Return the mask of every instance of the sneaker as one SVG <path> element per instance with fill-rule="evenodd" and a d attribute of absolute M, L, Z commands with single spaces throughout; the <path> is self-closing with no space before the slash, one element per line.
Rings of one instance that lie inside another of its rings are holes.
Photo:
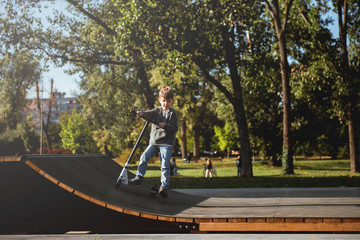
<path fill-rule="evenodd" d="M 129 180 L 129 183 L 135 185 L 141 185 L 143 181 L 143 177 L 139 175 L 138 175 L 133 178 L 134 179 Z"/>
<path fill-rule="evenodd" d="M 167 188 L 163 187 L 161 187 L 159 191 L 159 195 L 163 198 L 167 198 L 168 196 L 168 192 Z"/>

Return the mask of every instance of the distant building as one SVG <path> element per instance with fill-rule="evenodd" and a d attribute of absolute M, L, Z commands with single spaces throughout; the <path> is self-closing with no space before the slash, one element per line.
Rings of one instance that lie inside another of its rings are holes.
<path fill-rule="evenodd" d="M 54 92 L 53 95 L 53 99 L 51 100 L 48 98 L 41 100 L 40 105 L 42 104 L 43 114 L 43 120 L 47 122 L 47 116 L 49 112 L 49 107 L 51 102 L 51 108 L 50 121 L 54 123 L 60 122 L 59 121 L 60 116 L 66 113 L 71 113 L 74 109 L 79 112 L 82 108 L 82 107 L 77 98 L 73 97 L 65 97 L 66 93 Z M 33 119 L 38 127 L 40 126 L 40 116 L 38 108 L 38 102 L 36 98 L 28 99 L 25 107 L 22 113 L 22 119 L 25 120 L 31 114 L 33 115 Z"/>

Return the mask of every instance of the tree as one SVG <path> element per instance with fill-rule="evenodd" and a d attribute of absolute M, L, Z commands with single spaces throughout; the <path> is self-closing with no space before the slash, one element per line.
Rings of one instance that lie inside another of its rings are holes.
<path fill-rule="evenodd" d="M 114 26 L 111 25 L 111 19 L 115 19 L 119 17 L 113 9 L 115 6 L 112 1 L 105 1 L 102 3 L 89 3 L 86 10 L 84 6 L 86 4 L 70 0 L 67 0 L 78 12 L 92 21 L 84 25 L 73 19 L 74 24 L 71 25 L 70 32 L 78 31 L 79 33 L 84 34 L 78 41 L 75 49 L 69 49 L 69 45 L 66 45 L 67 51 L 63 54 L 59 55 L 55 54 L 51 57 L 59 58 L 66 62 L 79 63 L 90 63 L 90 65 L 98 64 L 99 65 L 119 65 L 117 66 L 129 65 L 132 67 L 130 71 L 134 71 L 133 73 L 139 81 L 136 84 L 140 93 L 143 95 L 147 109 L 153 108 L 155 100 L 153 94 L 153 89 L 151 89 L 146 69 L 146 62 L 140 50 L 134 47 L 133 43 L 128 43 L 124 41 L 120 44 L 114 44 L 113 39 L 117 40 L 124 37 L 114 30 Z M 59 52 L 64 52 L 59 46 L 61 47 L 64 41 L 68 43 L 74 39 L 73 37 L 63 37 L 56 42 L 55 49 Z M 96 44 L 95 35 L 104 40 L 99 43 L 97 48 L 92 46 L 87 45 L 83 38 L 85 37 L 89 39 L 92 44 Z M 102 19 L 103 11 L 108 12 L 109 15 L 107 19 Z M 89 28 L 96 31 L 89 32 Z M 84 53 L 84 44 L 86 48 Z M 58 20 L 56 23 L 61 24 Z M 119 57 L 118 53 L 122 53 Z M 122 60 L 117 60 L 118 57 Z"/>
<path fill-rule="evenodd" d="M 34 129 L 35 123 L 33 120 L 32 114 L 27 117 L 27 121 L 21 123 L 20 128 L 21 140 L 22 138 L 26 151 L 29 153 L 35 153 L 36 151 L 39 147 L 39 134 L 36 133 Z"/>
<path fill-rule="evenodd" d="M 231 150 L 236 149 L 239 147 L 237 145 L 238 141 L 238 140 L 235 135 L 234 137 L 233 131 L 234 133 L 234 126 L 233 126 L 228 122 L 226 122 L 223 128 L 219 126 L 215 126 L 214 128 L 215 132 L 215 136 L 218 138 L 219 142 L 219 146 L 221 151 L 227 151 L 227 154 L 228 158 L 229 158 Z"/>
<path fill-rule="evenodd" d="M 141 127 L 134 123 L 130 115 L 130 110 L 135 110 L 144 108 L 144 106 L 138 98 L 136 94 L 131 94 L 131 92 L 138 92 L 133 83 L 137 79 L 133 76 L 129 76 L 125 79 L 122 78 L 128 71 L 123 67 L 115 67 L 102 71 L 97 67 L 93 67 L 92 73 L 88 73 L 79 84 L 84 93 L 79 98 L 84 110 L 84 114 L 97 126 L 99 126 L 98 135 L 99 144 L 104 147 L 104 151 L 108 153 L 113 152 L 114 154 L 118 153 L 132 143 L 136 135 L 141 131 Z M 107 141 L 101 143 L 101 135 L 109 137 Z"/>
<path fill-rule="evenodd" d="M 70 115 L 64 115 L 60 118 L 60 122 L 62 129 L 60 133 L 60 137 L 62 138 L 63 148 L 65 149 L 69 149 L 75 154 L 92 154 L 100 152 L 93 138 L 93 132 L 89 125 L 86 117 L 79 113 L 74 112 Z"/>
<path fill-rule="evenodd" d="M 360 172 L 360 160 L 359 139 L 359 135 L 358 131 L 360 126 L 359 121 L 359 95 L 360 89 L 359 52 L 356 46 L 359 42 L 360 39 L 358 33 L 359 27 L 359 13 L 360 7 L 358 1 L 337 0 L 339 1 L 335 1 L 338 17 L 340 41 L 341 50 L 340 53 L 340 65 L 339 74 L 342 80 L 342 84 L 345 89 L 345 93 L 343 97 L 343 107 L 347 114 L 349 141 L 350 160 L 351 172 Z M 354 50 L 348 51 L 348 30 L 351 26 L 352 27 L 350 36 L 352 45 L 350 46 L 354 46 Z"/>
<path fill-rule="evenodd" d="M 229 100 L 234 109 L 236 117 L 243 161 L 244 177 L 252 177 L 251 151 L 249 141 L 248 129 L 244 106 L 241 79 L 238 68 L 239 64 L 239 55 L 244 51 L 248 50 L 246 38 L 246 27 L 253 20 L 257 18 L 260 13 L 257 9 L 238 2 L 202 1 L 188 1 L 184 2 L 174 1 L 154 1 L 150 2 L 124 1 L 115 1 L 122 16 L 126 16 L 126 22 L 119 18 L 118 25 L 118 30 L 125 30 L 133 37 L 132 41 L 136 43 L 145 55 L 158 56 L 160 51 L 166 49 L 169 55 L 190 60 L 196 64 L 208 82 L 219 89 Z M 219 77 L 219 72 L 227 73 L 230 77 L 230 83 L 223 82 Z"/>
<path fill-rule="evenodd" d="M 326 3 L 320 4 L 320 2 L 315 6 L 309 8 L 304 5 L 300 11 L 304 21 L 298 25 L 297 31 L 297 35 L 307 36 L 304 41 L 300 41 L 298 54 L 301 63 L 299 71 L 303 77 L 303 86 L 309 86 L 306 88 L 313 88 L 318 91 L 316 99 L 320 99 L 319 96 L 323 96 L 323 100 L 318 105 L 322 107 L 327 107 L 328 117 L 338 119 L 337 125 L 331 120 L 326 121 L 326 126 L 333 125 L 338 132 L 342 131 L 342 124 L 346 121 L 348 125 L 351 166 L 352 171 L 358 171 L 359 159 L 358 125 L 359 93 L 359 74 L 358 59 L 359 51 L 358 47 L 359 37 L 359 7 L 358 3 L 350 1 L 333 1 L 334 10 L 338 13 L 339 33 L 339 39 L 334 38 L 326 27 L 331 20 L 321 20 L 321 16 L 325 14 L 329 11 L 331 6 Z M 332 136 L 330 132 L 327 137 L 332 143 L 332 149 L 337 147 L 339 136 Z M 335 128 L 331 128 L 332 134 Z M 352 51 L 347 51 L 349 47 Z M 330 140 L 336 138 L 338 140 Z"/>
<path fill-rule="evenodd" d="M 25 98 L 28 91 L 40 77 L 40 71 L 39 64 L 32 55 L 25 51 L 26 52 L 16 52 L 12 54 L 7 54 L 4 58 L 0 60 L 0 103 L 1 101 L 0 110 L 0 134 L 7 128 L 15 129 L 20 119 L 20 112 L 25 103 Z"/>
<path fill-rule="evenodd" d="M 289 65 L 287 60 L 288 56 L 286 42 L 286 33 L 287 23 L 290 12 L 291 7 L 293 3 L 293 0 L 289 0 L 285 2 L 285 6 L 283 14 L 281 11 L 278 0 L 273 0 L 273 5 L 270 4 L 269 1 L 265 0 L 265 3 L 274 21 L 274 25 L 278 40 L 280 59 L 280 64 L 282 84 L 282 94 L 283 116 L 283 143 L 282 166 L 282 174 L 294 174 L 293 159 L 293 148 L 291 136 L 291 102 L 290 97 L 291 93 L 290 84 Z"/>

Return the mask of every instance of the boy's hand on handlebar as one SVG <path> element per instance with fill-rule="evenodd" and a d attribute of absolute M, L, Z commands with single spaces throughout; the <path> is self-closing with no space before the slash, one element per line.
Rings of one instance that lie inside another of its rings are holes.
<path fill-rule="evenodd" d="M 158 125 L 159 128 L 164 128 L 165 126 L 165 122 L 160 122 Z"/>
<path fill-rule="evenodd" d="M 136 113 L 137 118 L 140 118 L 142 115 L 142 113 L 138 111 Z"/>

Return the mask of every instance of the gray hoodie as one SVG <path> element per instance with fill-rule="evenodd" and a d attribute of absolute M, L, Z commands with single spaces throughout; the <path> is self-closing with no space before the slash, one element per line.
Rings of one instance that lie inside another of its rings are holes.
<path fill-rule="evenodd" d="M 149 111 L 139 111 L 142 113 L 142 117 L 148 121 L 152 123 L 149 143 L 152 145 L 175 145 L 176 135 L 178 128 L 178 117 L 175 110 L 171 108 L 165 112 L 160 106 Z M 160 129 L 157 125 L 161 122 L 165 122 L 165 127 Z"/>

